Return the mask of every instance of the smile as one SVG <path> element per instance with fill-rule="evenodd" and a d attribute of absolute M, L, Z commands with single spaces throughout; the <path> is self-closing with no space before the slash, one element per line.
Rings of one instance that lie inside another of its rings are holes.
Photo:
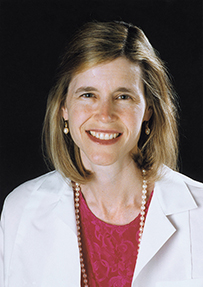
<path fill-rule="evenodd" d="M 111 140 L 116 138 L 121 134 L 117 133 L 107 133 L 101 132 L 89 131 L 90 134 L 94 137 L 101 140 Z"/>

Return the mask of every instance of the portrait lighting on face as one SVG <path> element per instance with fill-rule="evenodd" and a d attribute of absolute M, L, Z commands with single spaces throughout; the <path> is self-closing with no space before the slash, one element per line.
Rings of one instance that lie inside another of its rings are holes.
<path fill-rule="evenodd" d="M 95 66 L 76 75 L 70 83 L 68 92 L 63 111 L 64 120 L 68 120 L 71 137 L 80 150 L 83 163 L 86 168 L 94 169 L 92 165 L 111 165 L 113 164 L 126 165 L 132 160 L 132 152 L 136 153 L 137 146 L 140 135 L 143 122 L 149 121 L 151 114 L 151 110 L 146 105 L 143 83 L 141 77 L 141 70 L 138 65 L 132 63 L 124 57 L 120 57 L 116 60 Z"/>

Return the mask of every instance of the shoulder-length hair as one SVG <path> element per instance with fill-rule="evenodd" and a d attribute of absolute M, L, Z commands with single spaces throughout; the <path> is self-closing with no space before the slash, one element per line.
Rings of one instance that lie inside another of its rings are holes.
<path fill-rule="evenodd" d="M 148 124 L 151 131 L 149 137 L 145 133 L 145 129 L 146 123 L 143 123 L 142 129 L 138 145 L 138 153 L 132 156 L 138 166 L 147 170 L 147 178 L 153 180 L 157 180 L 161 174 L 162 167 L 166 165 L 173 169 L 177 169 L 178 145 L 177 110 L 175 98 L 166 69 L 145 35 L 141 29 L 133 25 L 122 22 L 91 22 L 84 25 L 76 34 L 70 42 L 62 59 L 59 69 L 58 81 L 49 94 L 43 130 L 43 137 L 46 149 L 47 158 L 54 168 L 61 172 L 62 175 L 72 180 L 80 183 L 84 183 L 91 179 L 92 173 L 84 168 L 80 155 L 80 151 L 78 147 L 73 141 L 70 133 L 67 135 L 63 134 L 64 122 L 62 115 L 62 108 L 65 102 L 69 85 L 72 78 L 78 73 L 95 65 L 114 60 L 119 57 L 124 57 L 134 63 L 139 64 L 142 71 L 142 78 L 145 90 L 146 104 L 152 108 L 153 114 Z"/>

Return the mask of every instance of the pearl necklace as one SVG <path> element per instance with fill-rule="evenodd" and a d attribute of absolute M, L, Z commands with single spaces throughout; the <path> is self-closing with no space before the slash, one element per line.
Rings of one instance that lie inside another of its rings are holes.
<path fill-rule="evenodd" d="M 76 220 L 77 234 L 79 251 L 80 259 L 81 270 L 82 274 L 82 278 L 84 285 L 84 287 L 89 287 L 87 275 L 84 262 L 82 248 L 81 235 L 80 228 L 81 230 L 80 224 L 80 220 L 79 201 L 79 197 L 81 190 L 80 184 L 78 183 L 72 182 L 72 187 L 74 192 L 74 196 L 75 214 Z M 137 254 L 138 254 L 140 247 L 141 240 L 144 228 L 146 210 L 145 212 L 146 207 L 147 195 L 147 185 L 146 174 L 146 170 L 143 169 L 142 172 L 143 176 L 142 193 L 142 199 L 140 217 L 140 223 L 138 245 L 138 250 Z"/>

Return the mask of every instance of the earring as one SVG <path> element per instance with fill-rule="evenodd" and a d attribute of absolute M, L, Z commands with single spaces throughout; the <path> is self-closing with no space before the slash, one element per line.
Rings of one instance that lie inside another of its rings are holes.
<path fill-rule="evenodd" d="M 67 134 L 69 133 L 68 122 L 66 119 L 64 122 L 64 129 L 63 130 L 64 134 L 68 135 Z"/>
<path fill-rule="evenodd" d="M 147 122 L 145 127 L 145 131 L 146 135 L 149 135 L 151 131 L 148 125 L 150 123 L 148 122 Z"/>

